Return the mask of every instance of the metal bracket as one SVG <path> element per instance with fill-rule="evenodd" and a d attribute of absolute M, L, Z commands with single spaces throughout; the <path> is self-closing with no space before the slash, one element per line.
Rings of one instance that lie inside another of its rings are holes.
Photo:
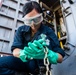
<path fill-rule="evenodd" d="M 68 0 L 70 4 L 74 4 L 75 3 L 71 0 Z"/>
<path fill-rule="evenodd" d="M 66 1 L 64 0 L 61 1 L 64 3 L 66 3 Z"/>

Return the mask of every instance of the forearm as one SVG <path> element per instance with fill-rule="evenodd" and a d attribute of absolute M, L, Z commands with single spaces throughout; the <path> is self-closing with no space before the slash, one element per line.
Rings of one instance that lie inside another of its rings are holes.
<path fill-rule="evenodd" d="M 58 53 L 58 58 L 57 62 L 60 63 L 61 63 L 63 58 L 61 54 Z"/>
<path fill-rule="evenodd" d="M 21 49 L 17 48 L 13 50 L 13 56 L 20 58 L 19 57 L 19 53 Z"/>

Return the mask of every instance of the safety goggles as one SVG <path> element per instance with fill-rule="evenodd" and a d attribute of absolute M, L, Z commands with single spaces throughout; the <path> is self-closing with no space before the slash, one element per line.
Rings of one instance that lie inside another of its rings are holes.
<path fill-rule="evenodd" d="M 43 13 L 39 14 L 33 17 L 26 17 L 26 16 L 23 18 L 22 19 L 24 22 L 24 24 L 30 26 L 34 23 L 34 25 L 37 25 L 43 21 L 43 17 L 42 14 Z"/>

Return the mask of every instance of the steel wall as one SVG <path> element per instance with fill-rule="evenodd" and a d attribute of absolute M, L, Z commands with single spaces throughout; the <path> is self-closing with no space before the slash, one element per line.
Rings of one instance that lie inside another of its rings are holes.
<path fill-rule="evenodd" d="M 22 25 L 23 25 L 23 23 L 21 19 L 22 17 L 22 8 L 24 4 L 26 1 L 27 0 L 3 0 L 2 5 L 0 9 L 0 52 L 4 52 L 11 53 L 11 49 L 10 51 L 13 40 L 13 38 L 18 27 Z"/>

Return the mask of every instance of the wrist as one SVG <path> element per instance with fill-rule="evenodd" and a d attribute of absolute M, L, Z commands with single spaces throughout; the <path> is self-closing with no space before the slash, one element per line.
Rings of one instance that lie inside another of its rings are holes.
<path fill-rule="evenodd" d="M 25 52 L 24 54 L 24 50 L 20 50 L 19 54 L 19 58 L 24 62 L 27 62 Z"/>
<path fill-rule="evenodd" d="M 17 48 L 13 50 L 13 56 L 14 56 L 19 58 L 19 54 L 20 50 L 21 49 Z"/>

